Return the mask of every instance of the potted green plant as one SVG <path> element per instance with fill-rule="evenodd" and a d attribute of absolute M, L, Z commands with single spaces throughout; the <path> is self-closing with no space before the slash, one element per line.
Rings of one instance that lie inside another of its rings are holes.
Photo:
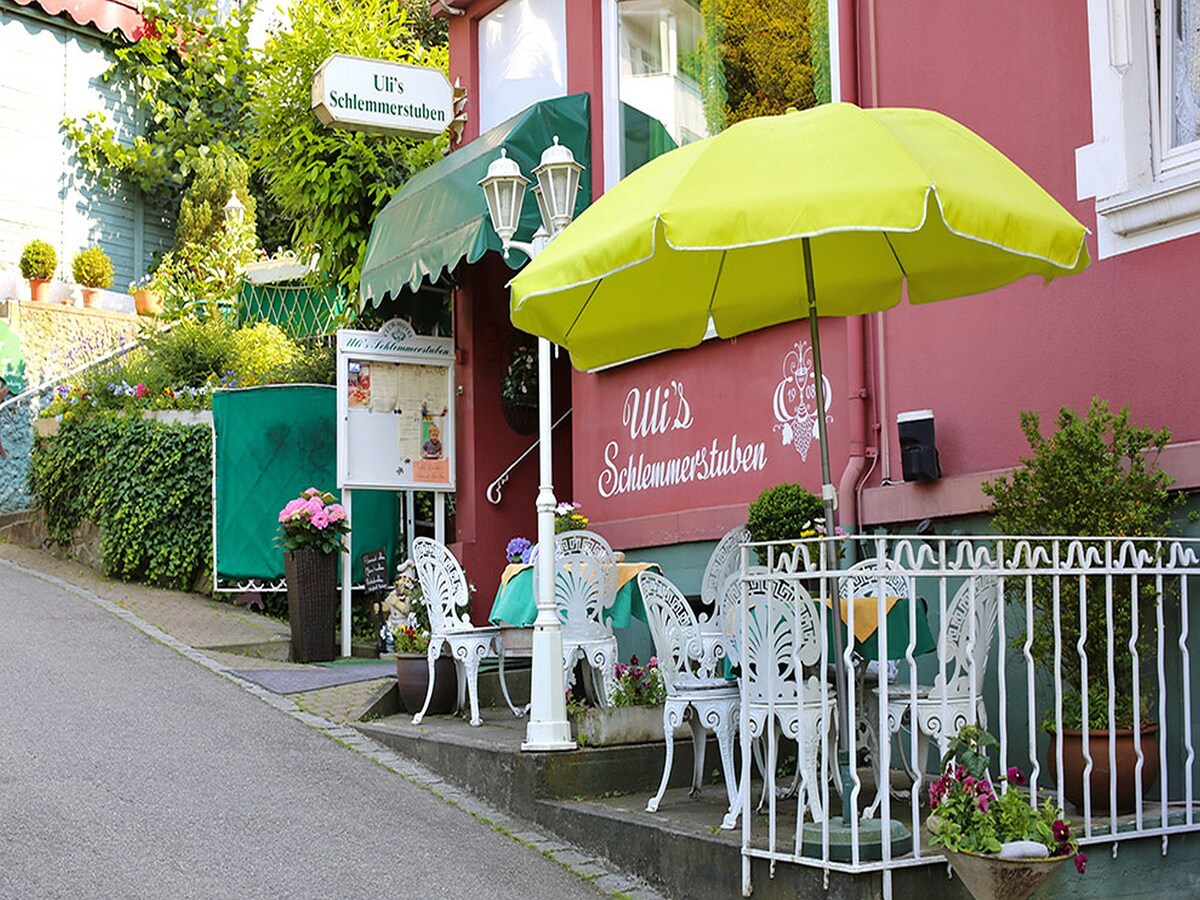
<path fill-rule="evenodd" d="M 54 247 L 47 242 L 36 238 L 27 244 L 23 251 L 19 264 L 21 275 L 30 282 L 31 299 L 35 301 L 44 301 L 48 299 L 49 283 L 57 266 L 57 255 Z"/>
<path fill-rule="evenodd" d="M 1127 407 L 1113 414 L 1105 401 L 1095 398 L 1084 417 L 1068 408 L 1061 408 L 1053 435 L 1042 436 L 1038 415 L 1022 411 L 1020 424 L 1033 452 L 1010 477 L 1003 476 L 983 486 L 984 493 L 992 498 L 993 525 L 1001 534 L 1027 536 L 1159 536 L 1171 531 L 1171 514 L 1185 498 L 1169 490 L 1172 479 L 1158 467 L 1158 457 L 1171 436 L 1167 429 L 1154 430 L 1133 425 Z M 1040 673 L 1055 672 L 1063 687 L 1064 791 L 1077 808 L 1082 808 L 1084 757 L 1082 751 L 1083 703 L 1081 662 L 1078 652 L 1061 652 L 1061 669 L 1055 661 L 1054 633 L 1057 624 L 1063 648 L 1075 648 L 1081 637 L 1088 664 L 1087 710 L 1092 757 L 1107 762 L 1109 741 L 1117 745 L 1117 811 L 1132 808 L 1136 795 L 1134 771 L 1134 661 L 1131 646 L 1137 646 L 1141 678 L 1140 740 L 1145 762 L 1142 771 L 1142 787 L 1148 791 L 1158 776 L 1157 726 L 1150 718 L 1153 702 L 1155 584 L 1148 578 L 1139 583 L 1135 617 L 1132 579 L 1112 578 L 1111 619 L 1105 575 L 1084 577 L 1086 631 L 1080 614 L 1081 578 L 1059 579 L 1056 605 L 1054 585 L 1050 576 L 1033 578 L 1032 656 Z M 1090 780 L 1093 809 L 1107 811 L 1111 797 L 1107 764 L 1094 766 Z M 1112 626 L 1115 726 L 1110 732 L 1107 679 L 1108 627 Z M 1053 734 L 1054 720 L 1047 715 L 1046 726 Z M 1055 766 L 1057 753 L 1050 753 L 1050 765 Z"/>
<path fill-rule="evenodd" d="M 1010 767 L 1005 775 L 990 778 L 988 748 L 997 744 L 995 738 L 976 726 L 966 725 L 950 740 L 942 764 L 942 773 L 929 789 L 931 814 L 926 822 L 932 844 L 941 848 L 958 876 L 976 899 L 1026 900 L 1065 861 L 1072 858 L 1080 875 L 1086 870 L 1087 856 L 1080 852 L 1062 810 L 1050 799 L 1045 797 L 1039 805 L 1026 789 L 1026 779 L 1018 767 Z"/>
<path fill-rule="evenodd" d="M 129 283 L 129 290 L 134 299 L 136 311 L 139 315 L 154 316 L 161 314 L 163 306 L 163 293 L 154 275 L 148 273 Z"/>
<path fill-rule="evenodd" d="M 763 491 L 749 507 L 747 525 L 752 542 L 794 541 L 824 533 L 824 504 L 817 495 L 800 485 L 792 483 L 781 483 Z M 766 564 L 768 555 L 766 549 L 759 549 L 758 554 L 760 563 Z"/>
<path fill-rule="evenodd" d="M 338 553 L 344 549 L 344 536 L 350 530 L 346 512 L 331 494 L 314 488 L 308 489 L 285 505 L 278 516 L 281 532 L 279 543 L 284 551 L 285 572 L 293 660 L 299 662 L 333 660 L 338 589 L 337 578 Z"/>
<path fill-rule="evenodd" d="M 90 308 L 99 307 L 99 290 L 108 288 L 112 285 L 114 270 L 110 259 L 103 249 L 96 247 L 91 247 L 77 253 L 72 260 L 72 272 L 76 283 L 80 285 L 84 306 Z"/>

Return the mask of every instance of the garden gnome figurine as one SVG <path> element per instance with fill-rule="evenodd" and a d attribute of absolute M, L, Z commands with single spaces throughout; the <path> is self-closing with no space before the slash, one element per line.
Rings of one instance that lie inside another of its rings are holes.
<path fill-rule="evenodd" d="M 392 591 L 384 598 L 379 611 L 380 616 L 387 615 L 385 627 L 390 634 L 404 627 L 412 625 L 413 621 L 409 599 L 410 594 L 415 585 L 415 564 L 409 559 L 398 568 L 395 585 Z"/>

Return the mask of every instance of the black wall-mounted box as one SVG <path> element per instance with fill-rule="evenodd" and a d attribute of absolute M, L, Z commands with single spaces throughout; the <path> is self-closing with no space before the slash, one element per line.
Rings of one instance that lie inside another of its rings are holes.
<path fill-rule="evenodd" d="M 932 410 L 915 410 L 897 414 L 897 423 L 900 442 L 903 477 L 905 482 L 934 480 L 941 477 L 941 472 L 935 438 L 934 416 Z"/>

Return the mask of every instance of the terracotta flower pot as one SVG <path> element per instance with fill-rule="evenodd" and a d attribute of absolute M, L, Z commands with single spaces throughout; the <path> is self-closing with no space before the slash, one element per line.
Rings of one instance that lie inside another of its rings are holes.
<path fill-rule="evenodd" d="M 163 296 L 160 291 L 145 289 L 138 289 L 133 292 L 136 310 L 139 315 L 155 316 L 161 314 L 163 306 Z"/>
<path fill-rule="evenodd" d="M 337 555 L 310 548 L 284 552 L 288 600 L 288 612 L 291 631 L 292 659 L 296 662 L 331 661 L 335 655 L 335 624 L 338 606 Z"/>
<path fill-rule="evenodd" d="M 80 290 L 84 308 L 101 308 L 101 301 L 99 289 L 88 287 L 81 287 Z"/>
<path fill-rule="evenodd" d="M 949 851 L 944 848 L 936 848 L 945 855 L 956 874 L 976 900 L 1026 900 L 1065 862 L 1073 858 L 1068 856 L 1035 859 L 1002 859 L 991 855 Z"/>
<path fill-rule="evenodd" d="M 404 653 L 397 655 L 397 683 L 401 700 L 406 710 L 413 715 L 421 711 L 428 688 L 428 662 L 426 654 Z M 445 714 L 453 712 L 457 697 L 457 677 L 454 662 L 450 657 L 440 656 L 435 663 L 434 692 L 426 714 Z"/>
<path fill-rule="evenodd" d="M 1110 811 L 1110 740 L 1115 743 L 1116 759 L 1116 812 L 1120 814 L 1132 812 L 1136 804 L 1136 788 L 1135 775 L 1138 759 L 1135 748 L 1133 729 L 1101 730 L 1092 729 L 1089 735 L 1089 751 L 1092 761 L 1092 769 L 1088 778 L 1093 812 L 1106 813 Z M 1063 729 L 1063 795 L 1081 812 L 1084 800 L 1084 772 L 1086 761 L 1083 752 L 1081 730 Z M 1157 724 L 1146 724 L 1141 729 L 1141 748 L 1144 759 L 1141 773 L 1142 795 L 1145 800 L 1159 775 L 1159 749 Z M 1050 742 L 1047 754 L 1051 778 L 1057 778 L 1056 733 L 1050 732 Z"/>
<path fill-rule="evenodd" d="M 49 298 L 50 280 L 33 278 L 29 280 L 31 300 L 39 302 L 46 302 Z"/>

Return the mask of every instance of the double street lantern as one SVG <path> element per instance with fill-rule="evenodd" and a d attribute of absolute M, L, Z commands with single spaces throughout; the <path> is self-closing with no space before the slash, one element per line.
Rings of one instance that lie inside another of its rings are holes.
<path fill-rule="evenodd" d="M 539 337 L 538 389 L 539 393 L 539 489 L 536 503 L 538 550 L 536 581 L 537 612 L 532 643 L 532 677 L 530 715 L 523 749 L 540 751 L 574 749 L 566 713 L 562 655 L 562 633 L 554 599 L 554 512 L 556 504 L 552 483 L 551 441 L 550 342 Z M 479 184 L 485 195 L 492 227 L 501 240 L 505 258 L 514 247 L 532 259 L 572 221 L 582 166 L 556 136 L 533 171 L 537 184 L 531 189 L 537 201 L 542 224 L 529 243 L 514 241 L 529 180 L 503 147 Z"/>

